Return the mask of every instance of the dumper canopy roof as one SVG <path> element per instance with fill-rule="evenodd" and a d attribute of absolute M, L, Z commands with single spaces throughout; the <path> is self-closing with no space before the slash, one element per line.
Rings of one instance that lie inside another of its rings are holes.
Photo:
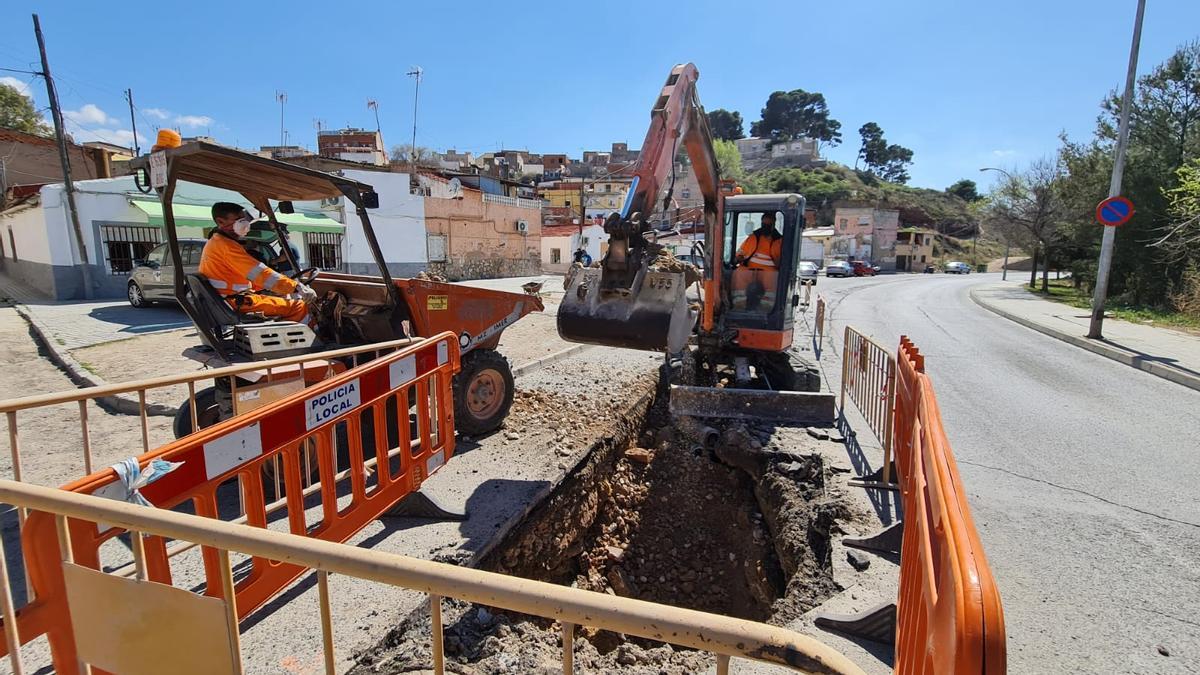
<path fill-rule="evenodd" d="M 204 142 L 189 142 L 179 147 L 161 151 L 165 157 L 169 180 L 181 180 L 225 189 L 242 194 L 255 204 L 265 199 L 279 201 L 310 201 L 345 196 L 357 205 L 364 201 L 377 200 L 373 186 L 334 174 L 298 166 L 238 150 Z M 151 171 L 151 155 L 144 155 L 131 161 L 131 169 Z"/>

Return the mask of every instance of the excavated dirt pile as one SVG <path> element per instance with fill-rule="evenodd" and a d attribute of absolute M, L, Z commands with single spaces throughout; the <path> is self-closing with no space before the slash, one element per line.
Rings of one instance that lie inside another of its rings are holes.
<path fill-rule="evenodd" d="M 722 429 L 715 448 L 707 449 L 672 425 L 657 406 L 631 444 L 604 447 L 583 463 L 481 562 L 480 568 L 606 593 L 760 621 L 782 624 L 823 601 L 836 590 L 831 574 L 830 531 L 850 513 L 839 500 L 825 497 L 823 462 L 818 454 L 775 445 L 771 428 L 738 424 Z M 464 603 L 445 603 L 447 671 L 461 673 L 560 672 L 561 652 L 558 623 Z M 689 673 L 712 668 L 710 655 L 583 627 L 576 635 L 576 664 L 586 672 Z M 429 667 L 429 613 L 414 614 L 382 647 L 360 661 L 360 672 L 409 672 Z"/>
<path fill-rule="evenodd" d="M 663 248 L 658 254 L 656 258 L 649 267 L 650 270 L 656 271 L 682 273 L 685 275 L 685 287 L 702 280 L 702 272 L 694 265 L 676 257 L 672 250 Z"/>

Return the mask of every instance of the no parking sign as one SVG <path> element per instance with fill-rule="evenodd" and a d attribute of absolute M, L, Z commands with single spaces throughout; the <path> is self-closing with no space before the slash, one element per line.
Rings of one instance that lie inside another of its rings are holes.
<path fill-rule="evenodd" d="M 1133 204 L 1128 198 L 1122 196 L 1108 197 L 1099 203 L 1096 208 L 1095 215 L 1097 222 L 1105 226 L 1115 227 L 1127 223 L 1135 212 Z"/>

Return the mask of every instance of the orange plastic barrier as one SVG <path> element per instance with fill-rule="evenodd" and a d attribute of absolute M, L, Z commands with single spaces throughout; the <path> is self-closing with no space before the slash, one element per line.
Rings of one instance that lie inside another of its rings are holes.
<path fill-rule="evenodd" d="M 141 468 L 158 458 L 183 465 L 139 491 L 156 508 L 190 507 L 198 515 L 213 518 L 243 517 L 250 526 L 266 528 L 276 513 L 286 510 L 286 527 L 291 533 L 329 541 L 344 542 L 413 491 L 449 459 L 455 446 L 451 380 L 460 367 L 457 336 L 445 333 L 369 362 L 266 406 L 205 429 L 138 457 Z M 23 532 L 22 545 L 36 599 L 19 609 L 17 626 L 23 644 L 43 634 L 48 636 L 56 673 L 77 673 L 76 652 L 65 593 L 61 551 L 53 515 L 31 513 Z M 305 567 L 255 557 L 234 590 L 239 619 L 244 618 L 304 573 Z M 70 520 L 70 547 L 76 564 L 99 569 L 101 545 L 124 532 L 86 522 Z M 171 584 L 169 544 L 162 537 L 147 536 L 143 560 L 149 580 Z M 110 467 L 63 487 L 68 491 L 124 498 L 124 486 Z M 222 597 L 222 583 L 217 550 L 202 548 L 206 595 Z M 267 464 L 277 467 L 282 459 L 282 491 L 268 504 L 262 469 Z M 306 489 L 309 465 L 315 456 L 320 483 Z M 228 513 L 232 489 L 241 503 L 238 514 Z M 310 522 L 319 509 L 320 522 Z"/>
<path fill-rule="evenodd" d="M 966 496 L 943 426 L 933 386 L 924 372 L 924 357 L 907 337 L 902 337 L 898 352 L 894 424 L 895 456 L 900 480 L 905 518 L 902 552 L 894 667 L 896 673 L 998 674 L 1006 672 L 1006 638 L 1000 598 L 968 508 Z"/>

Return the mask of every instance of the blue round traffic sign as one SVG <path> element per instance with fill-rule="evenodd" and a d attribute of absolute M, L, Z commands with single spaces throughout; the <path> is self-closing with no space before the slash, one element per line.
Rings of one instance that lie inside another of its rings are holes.
<path fill-rule="evenodd" d="M 1099 203 L 1096 208 L 1095 215 L 1097 222 L 1103 225 L 1115 227 L 1127 223 L 1132 217 L 1135 211 L 1133 204 L 1128 198 L 1122 196 L 1108 197 Z"/>

